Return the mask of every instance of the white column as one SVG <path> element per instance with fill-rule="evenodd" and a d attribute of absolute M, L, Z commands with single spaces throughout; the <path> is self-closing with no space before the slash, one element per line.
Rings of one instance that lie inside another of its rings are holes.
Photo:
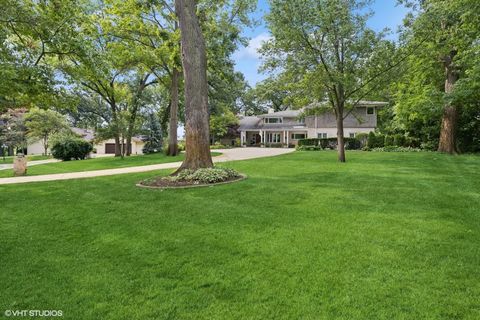
<path fill-rule="evenodd" d="M 290 132 L 286 131 L 286 145 L 287 149 L 289 145 L 289 133 Z"/>

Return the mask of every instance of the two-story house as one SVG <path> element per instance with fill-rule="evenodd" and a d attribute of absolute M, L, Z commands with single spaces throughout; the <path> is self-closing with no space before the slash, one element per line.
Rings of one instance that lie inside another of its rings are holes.
<path fill-rule="evenodd" d="M 332 111 L 326 112 L 319 115 L 310 115 L 302 118 L 303 110 L 284 110 L 286 111 L 272 112 L 256 116 L 250 116 L 241 118 L 239 122 L 239 127 L 241 146 L 258 146 L 262 145 L 271 146 L 293 146 L 297 144 L 299 139 L 312 138 L 325 138 L 336 137 L 337 133 L 335 116 Z M 359 133 L 368 133 L 375 130 L 377 126 L 377 110 L 387 104 L 386 102 L 362 101 L 344 118 L 344 133 L 345 137 L 354 137 Z"/>

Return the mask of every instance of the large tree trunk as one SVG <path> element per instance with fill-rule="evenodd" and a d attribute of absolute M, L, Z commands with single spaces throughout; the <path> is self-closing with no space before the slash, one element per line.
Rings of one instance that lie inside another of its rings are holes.
<path fill-rule="evenodd" d="M 120 137 L 117 133 L 114 138 L 115 142 L 115 157 L 120 157 L 122 155 L 120 141 Z"/>
<path fill-rule="evenodd" d="M 178 147 L 178 139 L 177 135 L 178 123 L 178 109 L 179 99 L 178 95 L 179 79 L 179 72 L 177 68 L 173 68 L 171 78 L 170 99 L 171 97 L 170 109 L 169 132 L 168 148 L 167 155 L 170 156 L 175 156 L 179 154 Z"/>
<path fill-rule="evenodd" d="M 44 155 L 47 156 L 48 148 L 48 137 L 44 137 L 43 140 L 44 151 Z M 22 152 L 23 154 L 23 151 Z"/>
<path fill-rule="evenodd" d="M 456 140 L 456 136 L 458 116 L 458 111 L 456 106 L 447 103 L 444 108 L 442 118 L 438 151 L 453 154 L 457 153 Z M 445 87 L 445 93 L 448 94 L 452 92 L 459 77 L 458 73 L 453 63 L 453 59 L 456 55 L 456 51 L 452 51 L 448 56 L 444 57 L 444 63 L 446 76 Z"/>
<path fill-rule="evenodd" d="M 120 135 L 118 125 L 118 121 L 116 105 L 114 102 L 111 102 L 110 105 L 112 112 L 112 121 L 114 125 L 114 131 L 115 151 L 115 157 L 117 157 L 122 156 L 122 152 L 120 144 Z"/>
<path fill-rule="evenodd" d="M 131 145 L 132 137 L 132 133 L 128 131 L 126 139 L 126 144 L 125 149 L 126 147 L 126 156 L 131 156 L 132 144 Z"/>
<path fill-rule="evenodd" d="M 345 152 L 344 134 L 343 113 L 343 109 L 339 109 L 341 110 L 337 110 L 337 117 L 336 121 L 337 127 L 337 143 L 338 159 L 341 163 L 346 161 Z"/>
<path fill-rule="evenodd" d="M 208 102 L 207 71 L 206 51 L 204 38 L 196 14 L 196 0 L 175 0 L 175 6 L 178 17 L 181 34 L 182 60 L 185 83 L 185 110 L 186 152 L 186 157 L 179 170 L 190 169 L 194 170 L 213 166 L 209 145 L 209 125 Z"/>
<path fill-rule="evenodd" d="M 146 89 L 147 85 L 148 78 L 151 74 L 147 74 L 140 78 L 138 86 L 134 96 L 132 100 L 132 107 L 130 111 L 130 116 L 128 122 L 126 141 L 126 155 L 129 156 L 131 155 L 132 146 L 131 142 L 135 131 L 135 124 L 137 116 L 138 111 L 140 107 L 140 100 L 145 89 Z"/>

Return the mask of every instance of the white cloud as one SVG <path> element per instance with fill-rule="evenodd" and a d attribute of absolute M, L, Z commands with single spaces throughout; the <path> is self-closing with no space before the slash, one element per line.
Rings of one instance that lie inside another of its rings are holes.
<path fill-rule="evenodd" d="M 271 36 L 266 33 L 262 33 L 251 39 L 247 47 L 242 47 L 241 49 L 237 50 L 234 56 L 235 59 L 243 59 L 247 58 L 252 59 L 259 59 L 260 55 L 258 51 L 261 47 L 263 43 L 271 39 Z"/>

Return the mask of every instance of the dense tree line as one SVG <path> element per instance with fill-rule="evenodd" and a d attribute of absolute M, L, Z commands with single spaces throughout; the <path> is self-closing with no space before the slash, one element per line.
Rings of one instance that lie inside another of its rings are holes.
<path fill-rule="evenodd" d="M 291 107 L 318 106 L 308 112 L 319 113 L 332 109 L 337 119 L 339 161 L 345 161 L 343 142 L 343 120 L 361 99 L 380 99 L 390 102 L 390 106 L 381 111 L 380 130 L 387 134 L 399 134 L 420 140 L 424 148 L 450 153 L 480 150 L 480 131 L 479 76 L 480 2 L 473 0 L 424 0 L 420 1 L 406 0 L 398 2 L 411 8 L 411 12 L 405 19 L 397 41 L 386 40 L 385 32 L 377 32 L 367 27 L 371 1 L 345 0 L 270 0 L 270 12 L 266 18 L 272 38 L 263 45 L 264 70 L 274 72 L 272 76 L 250 91 L 251 98 L 263 102 L 277 110 Z"/>
<path fill-rule="evenodd" d="M 345 162 L 343 121 L 362 99 L 379 99 L 390 101 L 390 106 L 381 111 L 379 130 L 388 135 L 401 135 L 420 141 L 423 148 L 450 153 L 480 151 L 480 14 L 480 2 L 473 0 L 397 0 L 410 9 L 396 41 L 388 40 L 386 31 L 377 32 L 368 27 L 370 0 L 270 0 L 270 13 L 265 18 L 272 37 L 261 48 L 264 59 L 262 70 L 273 75 L 250 89 L 241 73 L 235 72 L 232 54 L 245 40 L 241 35 L 242 28 L 252 24 L 249 14 L 255 7 L 255 0 L 186 1 L 160 0 L 41 0 L 3 0 L 0 15 L 0 112 L 13 123 L 18 117 L 7 109 L 36 107 L 56 110 L 67 115 L 73 124 L 95 128 L 101 137 L 115 139 L 117 156 L 129 155 L 131 137 L 151 127 L 156 133 L 153 142 L 163 135 L 168 137 L 168 155 L 176 155 L 178 151 L 176 131 L 179 123 L 186 125 L 187 147 L 196 159 L 187 158 L 186 166 L 210 166 L 212 161 L 206 151 L 211 137 L 217 138 L 226 132 L 225 126 L 235 127 L 234 114 L 259 114 L 269 107 L 277 111 L 309 105 L 311 113 L 332 112 L 336 115 L 339 160 Z M 153 119 L 159 120 L 159 125 L 151 125 Z"/>
<path fill-rule="evenodd" d="M 185 81 L 180 45 L 179 10 L 186 6 L 193 5 L 201 36 L 205 39 L 206 71 L 209 79 L 204 78 L 209 102 L 207 111 L 214 116 L 237 111 L 237 98 L 247 88 L 242 74 L 235 72 L 231 55 L 244 40 L 240 34 L 242 27 L 251 23 L 248 14 L 255 8 L 255 2 L 250 0 L 231 0 L 190 2 L 180 6 L 171 0 L 114 0 L 100 1 L 82 0 L 78 1 L 64 0 L 4 0 L 2 4 L 3 9 L 0 15 L 0 54 L 2 78 L 0 85 L 0 112 L 19 107 L 28 108 L 37 107 L 56 110 L 67 115 L 74 124 L 94 128 L 103 138 L 115 138 L 116 156 L 129 155 L 132 136 L 142 132 L 153 119 L 159 119 L 168 139 L 168 155 L 178 154 L 177 139 L 177 128 L 180 122 L 188 123 L 185 117 L 189 102 L 184 99 L 183 90 L 188 90 Z"/>

